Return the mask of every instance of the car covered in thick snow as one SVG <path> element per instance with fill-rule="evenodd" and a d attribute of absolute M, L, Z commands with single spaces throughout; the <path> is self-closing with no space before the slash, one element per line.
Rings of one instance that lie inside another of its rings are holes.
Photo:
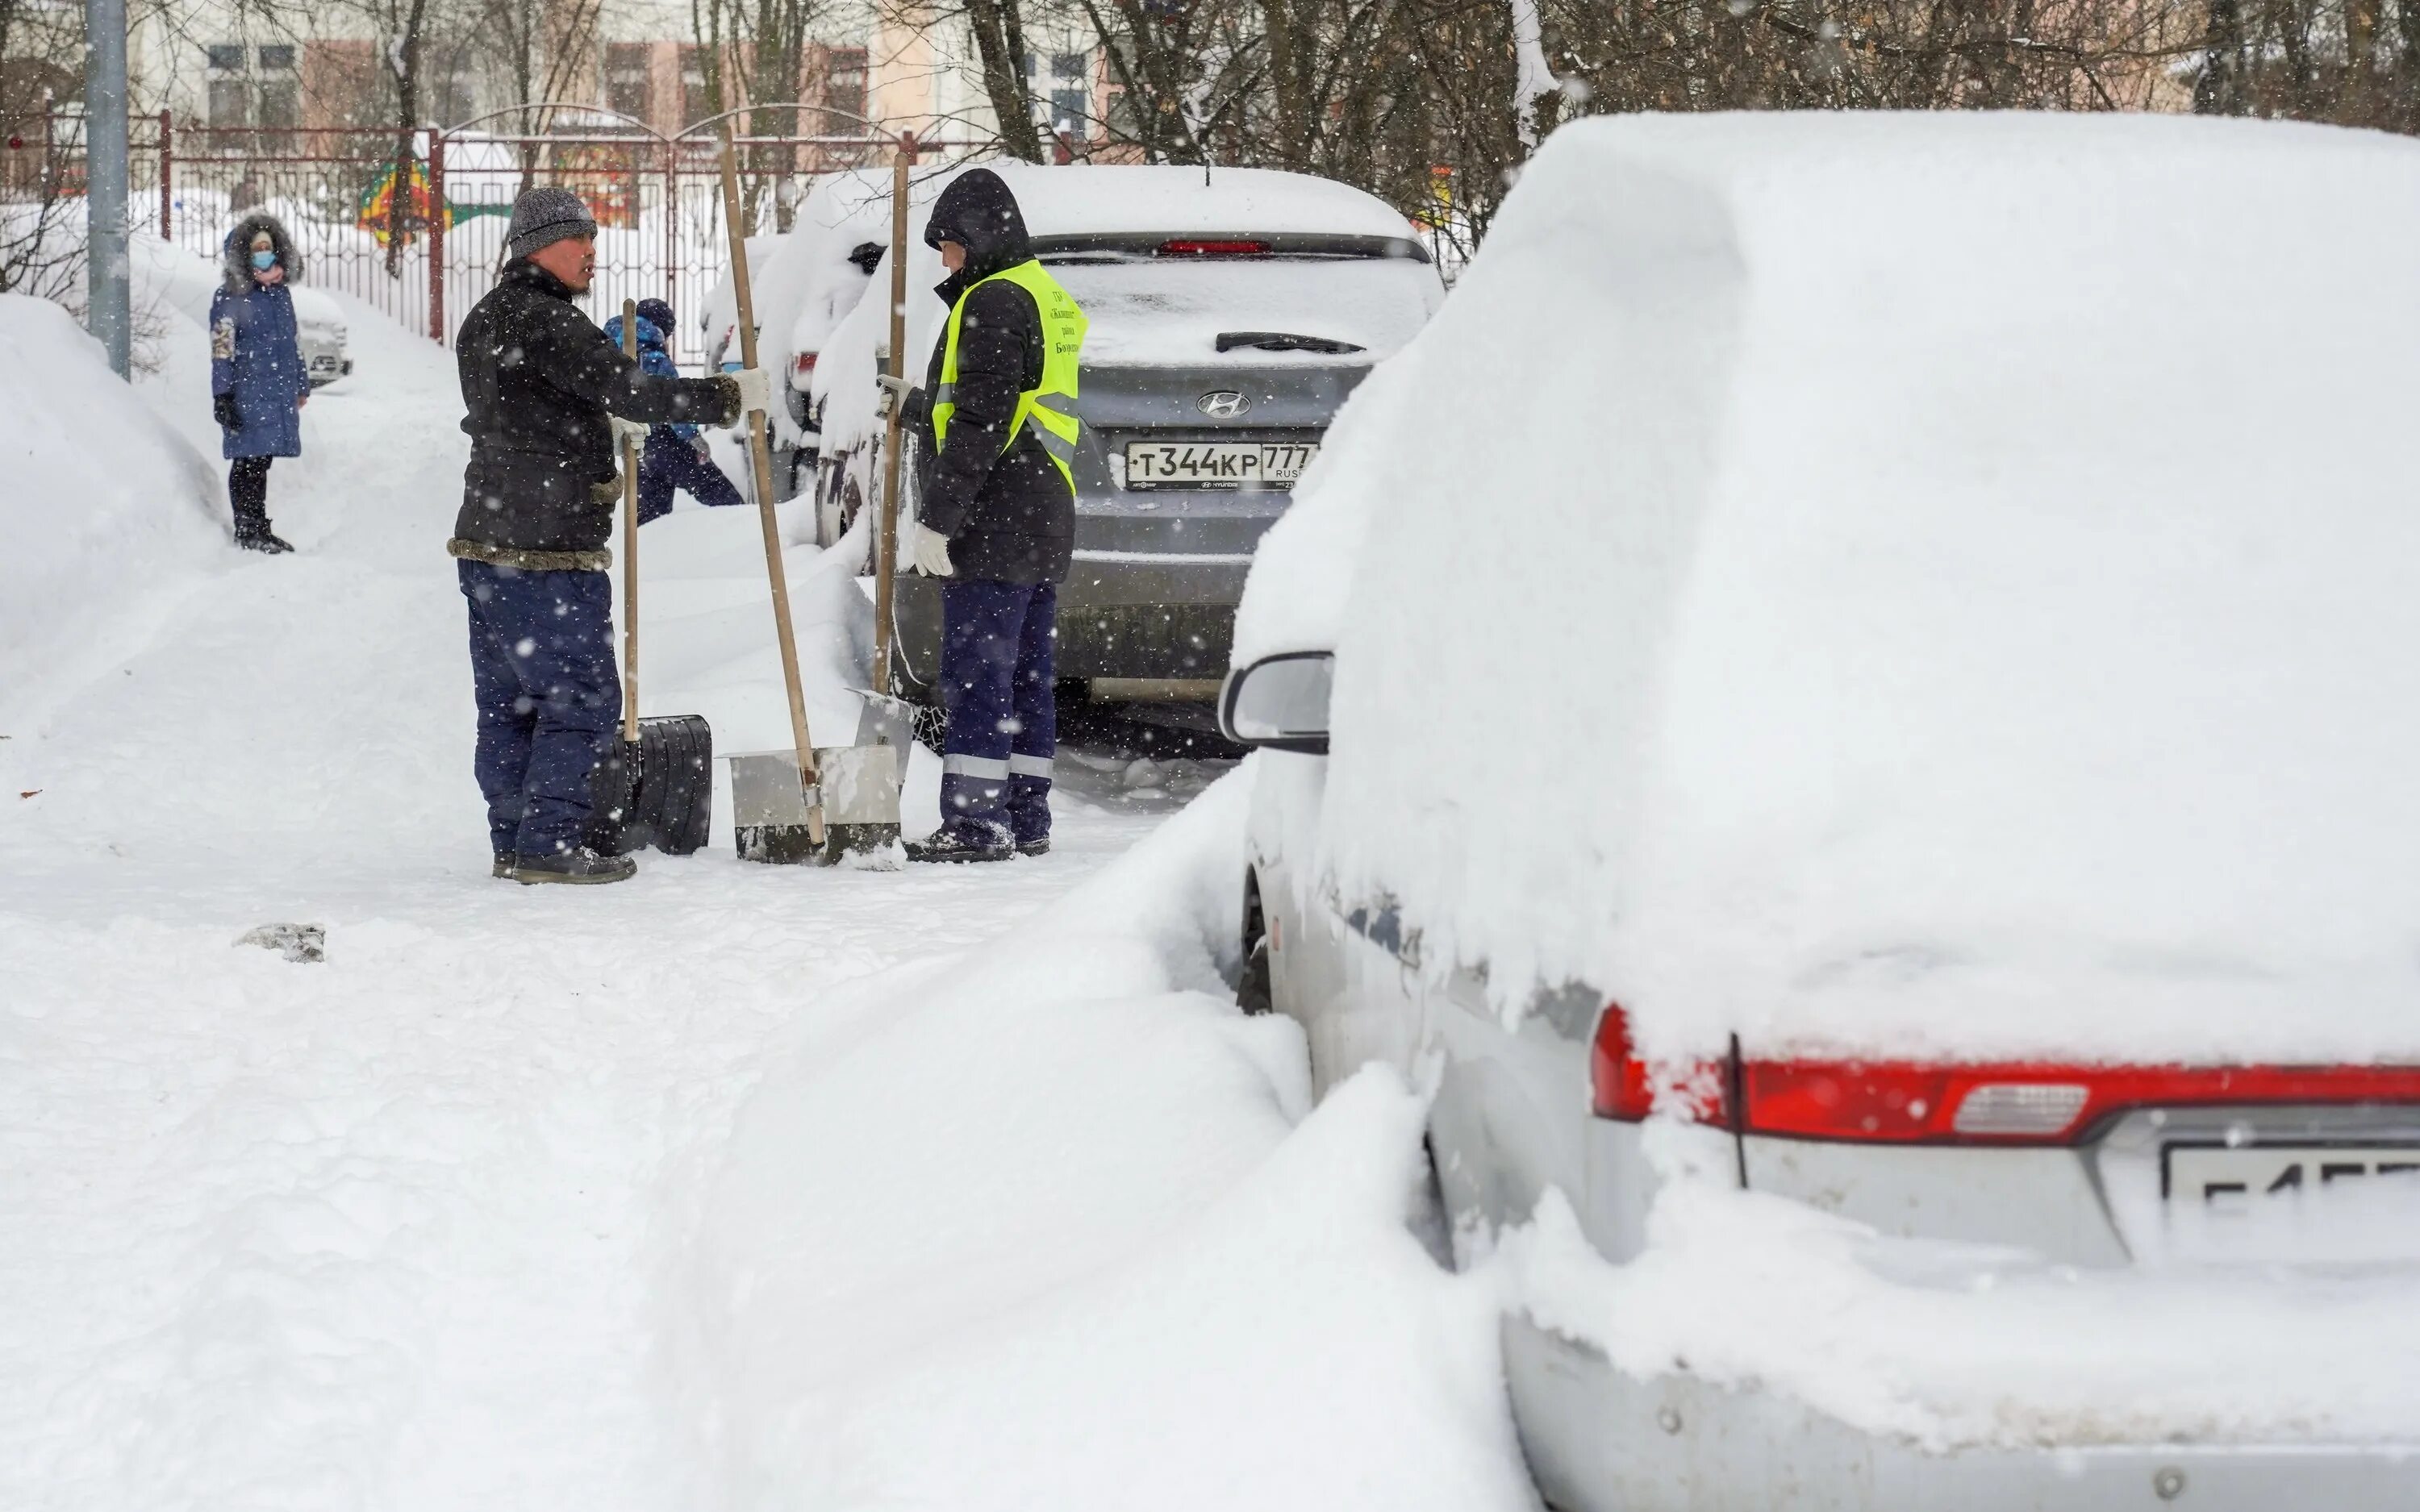
<path fill-rule="evenodd" d="M 348 330 L 342 309 L 332 297 L 302 283 L 291 286 L 299 347 L 310 386 L 316 389 L 334 383 L 352 371 L 352 362 L 348 353 Z"/>
<path fill-rule="evenodd" d="M 890 232 L 890 169 L 837 171 L 819 177 L 799 203 L 789 232 L 750 239 L 752 301 L 758 324 L 759 362 L 786 375 L 783 413 L 770 417 L 769 441 L 777 492 L 786 500 L 813 484 L 820 450 L 817 407 L 810 394 L 821 347 L 838 322 L 861 299 L 884 254 Z M 738 363 L 736 296 L 727 275 L 712 289 L 696 319 L 707 372 Z"/>
<path fill-rule="evenodd" d="M 1286 510 L 1295 482 L 1320 453 L 1330 419 L 1372 368 L 1410 340 L 1443 301 L 1438 272 L 1399 212 L 1362 192 L 1314 177 L 1264 170 L 995 164 L 1018 198 L 1038 258 L 1081 304 L 1090 319 L 1079 385 L 1075 570 L 1059 594 L 1058 676 L 1109 701 L 1209 699 L 1225 669 L 1235 604 L 1260 537 Z M 875 352 L 887 342 L 887 274 L 834 333 L 816 378 L 826 408 L 824 505 L 827 540 L 871 497 L 878 475 Z M 908 577 L 897 599 L 902 667 L 910 692 L 929 692 L 940 640 L 939 594 L 927 579 Z M 947 311 L 930 291 L 944 277 L 916 214 L 909 265 L 908 380 L 920 383 Z M 919 181 L 920 204 L 947 182 L 938 176 Z"/>
<path fill-rule="evenodd" d="M 2420 878 L 2409 843 L 2420 827 L 2420 517 L 2410 507 L 2407 355 L 2420 340 L 2420 289 L 2307 279 L 2341 248 L 2405 246 L 2420 228 L 2420 146 L 2366 132 L 2169 119 L 1797 116 L 1630 118 L 1566 127 L 1534 161 L 1441 316 L 1347 407 L 1313 485 L 1266 543 L 1244 601 L 1221 720 L 1260 753 L 1243 888 L 1244 1003 L 1297 1018 L 1322 1090 L 1376 1061 L 1434 1088 L 1428 1140 L 1459 1257 L 1502 1268 L 1505 1375 L 1526 1452 L 1551 1504 L 1597 1512 L 1777 1506 L 1874 1512 L 2410 1508 L 2420 1482 Z"/>

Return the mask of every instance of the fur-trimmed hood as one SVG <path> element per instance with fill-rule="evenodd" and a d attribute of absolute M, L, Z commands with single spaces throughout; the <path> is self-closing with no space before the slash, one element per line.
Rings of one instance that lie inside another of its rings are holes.
<path fill-rule="evenodd" d="M 301 257 L 285 227 L 275 217 L 260 210 L 244 216 L 228 234 L 223 244 L 223 283 L 228 292 L 240 294 L 254 286 L 249 260 L 250 242 L 256 234 L 265 230 L 270 236 L 288 285 L 299 282 L 303 271 Z"/>

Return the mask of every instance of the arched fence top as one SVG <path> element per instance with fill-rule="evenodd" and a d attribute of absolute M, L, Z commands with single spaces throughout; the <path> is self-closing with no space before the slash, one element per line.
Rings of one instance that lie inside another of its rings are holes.
<path fill-rule="evenodd" d="M 591 104 L 559 101 L 548 103 L 524 102 L 500 107 L 438 131 L 439 136 L 449 138 L 489 121 L 507 116 L 534 113 L 574 112 L 609 116 L 634 129 L 644 136 L 659 143 L 671 141 L 642 119 L 609 107 Z M 551 126 L 542 126 L 535 135 L 551 135 Z"/>

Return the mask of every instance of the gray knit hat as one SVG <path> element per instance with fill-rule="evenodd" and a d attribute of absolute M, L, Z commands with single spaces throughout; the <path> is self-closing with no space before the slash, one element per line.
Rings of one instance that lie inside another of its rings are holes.
<path fill-rule="evenodd" d="M 520 258 L 553 242 L 568 238 L 594 235 L 598 227 L 577 193 L 560 186 L 540 186 L 522 192 L 513 204 L 507 245 L 510 257 Z"/>

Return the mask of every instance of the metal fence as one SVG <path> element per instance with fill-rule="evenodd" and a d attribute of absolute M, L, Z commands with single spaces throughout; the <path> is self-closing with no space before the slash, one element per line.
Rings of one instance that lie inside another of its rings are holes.
<path fill-rule="evenodd" d="M 141 214 L 156 204 L 160 237 L 215 260 L 233 224 L 250 209 L 265 209 L 285 223 L 305 262 L 304 283 L 350 294 L 442 344 L 500 269 L 513 197 L 532 185 L 563 185 L 580 193 L 600 224 L 592 309 L 616 310 L 625 298 L 664 297 L 686 314 L 699 309 L 728 269 L 720 172 L 720 116 L 669 138 L 593 107 L 549 107 L 548 115 L 574 116 L 578 129 L 497 132 L 488 123 L 532 109 L 516 107 L 453 129 L 333 128 L 204 128 L 173 124 L 166 113 L 136 122 L 132 203 Z M 817 175 L 886 161 L 895 139 L 866 133 L 736 137 L 744 196 L 755 232 L 772 229 Z M 988 144 L 926 141 L 919 149 L 963 155 Z M 675 349 L 675 358 L 694 364 L 704 354 Z M 63 170 L 81 181 L 81 161 Z"/>

